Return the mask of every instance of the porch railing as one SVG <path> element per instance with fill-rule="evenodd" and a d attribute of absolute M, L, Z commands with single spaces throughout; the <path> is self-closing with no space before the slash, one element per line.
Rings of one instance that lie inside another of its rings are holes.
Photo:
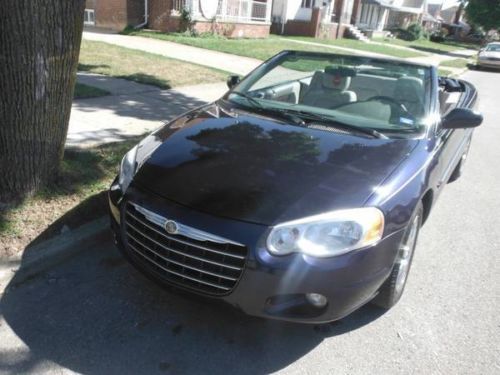
<path fill-rule="evenodd" d="M 222 20 L 237 22 L 264 22 L 268 21 L 269 13 L 267 8 L 269 5 L 267 1 L 249 0 L 221 0 L 219 3 L 219 7 L 217 13 L 217 17 Z"/>

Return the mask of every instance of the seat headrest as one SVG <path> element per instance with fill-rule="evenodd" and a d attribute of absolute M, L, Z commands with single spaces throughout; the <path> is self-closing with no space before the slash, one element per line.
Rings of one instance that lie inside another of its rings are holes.
<path fill-rule="evenodd" d="M 337 66 L 326 66 L 322 78 L 322 84 L 324 88 L 332 89 L 335 90 L 344 91 L 348 89 L 351 82 L 351 77 L 354 77 L 356 74 L 355 70 L 347 67 Z"/>
<path fill-rule="evenodd" d="M 347 76 L 343 76 L 338 74 L 333 74 L 327 73 L 325 72 L 322 77 L 322 84 L 324 88 L 335 90 L 343 91 L 347 90 L 349 86 L 351 81 L 351 77 Z"/>
<path fill-rule="evenodd" d="M 404 100 L 414 101 L 417 99 L 422 99 L 423 95 L 423 84 L 422 80 L 416 77 L 402 77 L 397 80 L 395 90 L 395 96 L 400 98 Z"/>
<path fill-rule="evenodd" d="M 345 66 L 341 66 L 331 65 L 326 67 L 325 68 L 325 73 L 344 76 L 345 77 L 355 77 L 356 75 L 356 70 Z"/>

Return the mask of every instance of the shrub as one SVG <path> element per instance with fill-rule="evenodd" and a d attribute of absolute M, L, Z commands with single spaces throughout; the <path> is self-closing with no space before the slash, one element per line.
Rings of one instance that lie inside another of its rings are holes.
<path fill-rule="evenodd" d="M 440 32 L 436 32 L 432 34 L 431 33 L 430 39 L 432 42 L 436 42 L 439 43 L 444 42 L 445 39 L 444 36 L 439 33 Z"/>
<path fill-rule="evenodd" d="M 422 26 L 418 23 L 414 23 L 409 25 L 406 31 L 406 36 L 412 41 L 422 38 L 423 34 L 423 30 Z"/>
<path fill-rule="evenodd" d="M 441 30 L 437 32 L 432 33 L 430 37 L 430 39 L 431 41 L 440 43 L 445 41 L 445 39 L 449 32 L 448 29 L 444 28 L 441 28 Z"/>
<path fill-rule="evenodd" d="M 183 8 L 180 13 L 179 28 L 180 32 L 181 32 L 195 36 L 196 33 L 194 29 L 194 23 L 191 17 L 191 14 L 188 8 Z"/>

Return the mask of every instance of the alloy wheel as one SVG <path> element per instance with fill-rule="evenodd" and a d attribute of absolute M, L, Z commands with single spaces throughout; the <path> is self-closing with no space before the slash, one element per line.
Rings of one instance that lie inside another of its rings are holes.
<path fill-rule="evenodd" d="M 414 218 L 409 229 L 409 232 L 405 242 L 403 242 L 399 250 L 396 262 L 396 267 L 398 268 L 398 272 L 395 285 L 396 293 L 399 294 L 401 293 L 406 281 L 409 271 L 412 257 L 416 244 L 417 237 L 419 226 L 420 218 L 417 214 Z"/>

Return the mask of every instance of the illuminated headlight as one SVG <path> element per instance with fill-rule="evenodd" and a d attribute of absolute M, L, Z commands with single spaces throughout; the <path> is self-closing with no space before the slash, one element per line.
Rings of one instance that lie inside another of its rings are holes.
<path fill-rule="evenodd" d="M 125 193 L 133 178 L 136 170 L 137 165 L 136 158 L 138 145 L 129 150 L 123 158 L 121 163 L 119 177 L 119 185 L 122 192 Z"/>
<path fill-rule="evenodd" d="M 376 244 L 382 238 L 384 227 L 384 215 L 379 209 L 372 207 L 336 211 L 279 224 L 272 229 L 267 239 L 267 248 L 272 255 L 283 255 L 298 252 L 317 257 L 329 257 L 343 254 L 353 250 Z"/>

